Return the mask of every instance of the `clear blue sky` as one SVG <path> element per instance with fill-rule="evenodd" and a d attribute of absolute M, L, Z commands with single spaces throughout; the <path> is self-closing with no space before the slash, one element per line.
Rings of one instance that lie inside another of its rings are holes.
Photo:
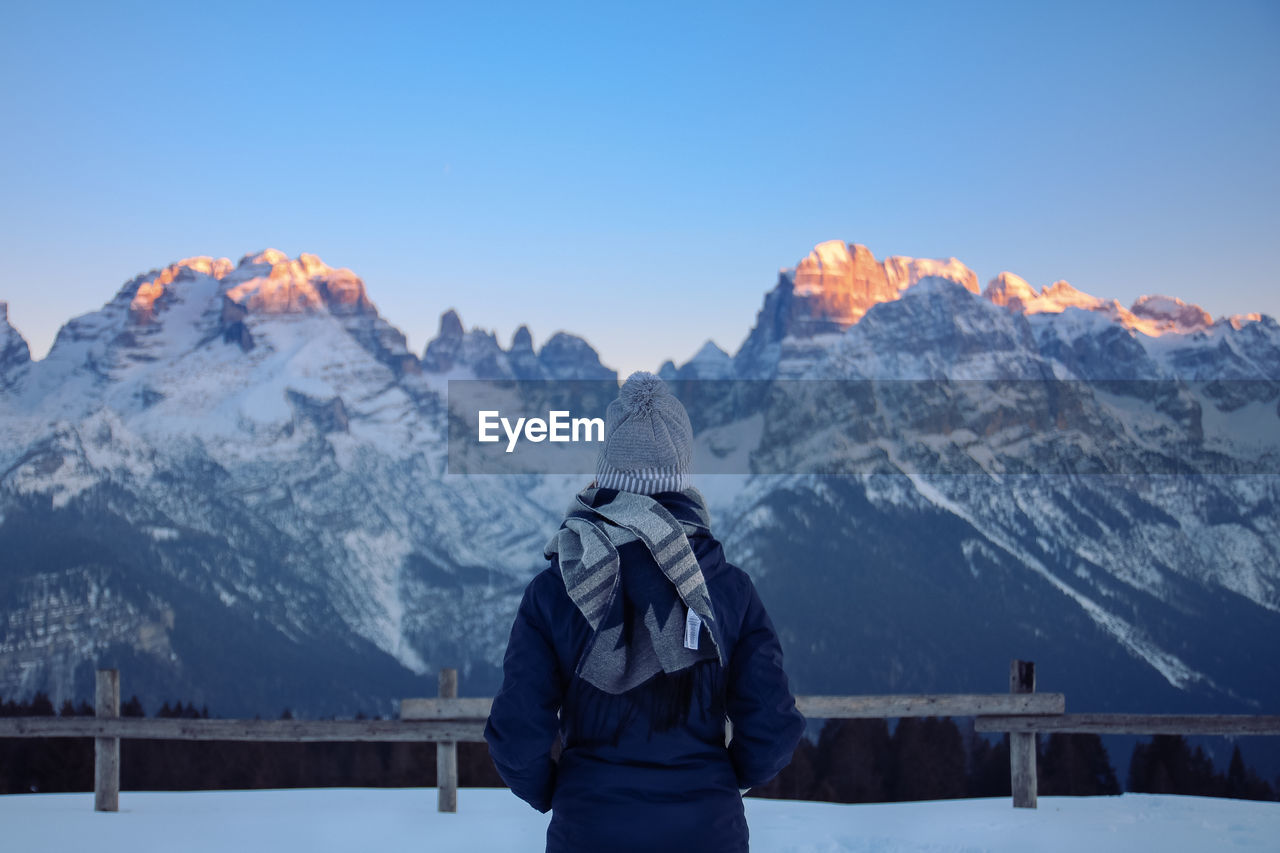
<path fill-rule="evenodd" d="M 561 328 L 587 335 L 610 365 L 628 371 L 690 356 L 708 337 L 735 351 L 777 274 L 827 238 L 865 243 L 878 255 L 959 256 L 985 281 L 1007 268 L 1040 287 L 1062 277 L 1092 294 L 1128 300 L 1157 291 L 1198 302 L 1215 315 L 1256 310 L 1280 316 L 1280 3 L 1227 1 L 1212 3 L 575 4 L 373 4 L 5 3 L 0 9 L 0 297 L 39 358 L 67 318 L 99 307 L 132 275 L 196 253 L 237 258 L 269 246 L 355 269 L 382 312 L 420 351 L 446 308 L 457 307 L 465 324 L 495 329 L 505 345 L 518 323 L 529 323 L 537 345 Z"/>

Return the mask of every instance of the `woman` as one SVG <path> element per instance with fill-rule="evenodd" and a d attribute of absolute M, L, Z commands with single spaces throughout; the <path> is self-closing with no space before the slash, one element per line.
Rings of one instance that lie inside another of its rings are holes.
<path fill-rule="evenodd" d="M 505 654 L 503 686 L 494 700 L 485 734 L 495 766 L 512 791 L 541 812 L 554 812 L 547 833 L 547 851 L 694 851 L 710 853 L 747 851 L 748 832 L 740 794 L 771 779 L 788 763 L 805 726 L 788 685 L 778 638 L 747 574 L 726 562 L 700 494 L 684 483 L 691 461 L 692 431 L 686 410 L 653 374 L 635 373 L 608 407 L 595 484 L 577 495 L 545 551 L 552 564 L 527 585 Z M 557 761 L 552 756 L 557 734 L 563 745 Z M 726 717 L 732 724 L 732 738 L 726 747 Z"/>

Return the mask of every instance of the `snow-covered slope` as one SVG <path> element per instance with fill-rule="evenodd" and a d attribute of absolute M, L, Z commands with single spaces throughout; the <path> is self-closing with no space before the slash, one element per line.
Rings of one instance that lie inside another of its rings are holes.
<path fill-rule="evenodd" d="M 292 705 L 389 703 L 391 688 L 444 665 L 493 667 L 523 583 L 540 563 L 540 548 L 554 514 L 570 487 L 445 476 L 445 406 L 447 379 L 497 373 L 493 365 L 528 360 L 540 376 L 612 376 L 583 341 L 560 333 L 533 356 L 530 341 L 506 354 L 483 331 L 464 333 L 450 311 L 428 355 L 461 341 L 448 360 L 420 361 L 405 349 L 403 336 L 378 315 L 359 278 L 307 254 L 293 261 L 270 249 L 234 264 L 225 259 L 192 258 L 129 281 L 105 308 L 67 323 L 47 358 L 14 372 L 0 410 L 1 534 L 8 555 L 1 599 L 9 622 L 0 637 L 0 695 L 24 694 L 36 689 L 83 696 L 91 663 L 123 654 L 134 656 L 134 689 L 171 695 L 180 689 L 216 695 L 215 707 Z M 326 701 L 309 682 L 324 665 L 319 650 L 353 671 L 352 680 Z M 262 654 L 257 691 L 227 690 L 235 672 L 212 672 L 240 653 L 254 672 L 254 647 Z"/>
<path fill-rule="evenodd" d="M 103 853 L 146 853 L 172 850 L 177 837 L 184 851 L 269 850 L 348 851 L 358 849 L 414 849 L 430 838 L 431 849 L 500 853 L 544 851 L 549 816 L 537 813 L 504 789 L 465 789 L 459 790 L 457 814 L 438 813 L 434 789 L 327 789 L 206 792 L 123 792 L 119 814 L 93 812 L 93 794 L 28 794 L 0 797 L 0 818 L 15 849 L 77 850 L 89 837 Z M 752 849 L 769 853 L 842 853 L 847 850 L 886 853 L 1073 853 L 1084 850 L 1100 853 L 1158 850 L 1162 853 L 1204 853 L 1227 850 L 1271 850 L 1280 832 L 1280 810 L 1274 803 L 1173 796 L 1129 794 L 1118 797 L 1041 797 L 1037 810 L 1013 809 L 1007 799 L 991 799 L 854 805 L 747 798 L 744 802 Z"/>
<path fill-rule="evenodd" d="M 790 645 L 793 672 L 814 692 L 921 687 L 967 689 L 999 673 L 974 651 L 999 659 L 1020 648 L 1091 707 L 1270 707 L 1280 700 L 1280 672 L 1265 652 L 1280 634 L 1280 394 L 1280 326 L 1269 316 L 1211 319 L 1197 307 L 1164 297 L 1143 297 L 1129 310 L 1059 283 L 1038 293 L 1020 278 L 1005 272 L 980 295 L 967 277 L 930 275 L 884 292 L 858 316 L 830 308 L 878 266 L 863 248 L 824 243 L 791 272 L 767 295 L 756 326 L 724 375 L 737 378 L 737 391 L 698 391 L 693 419 L 702 426 L 701 457 L 747 459 L 752 476 L 736 489 L 715 488 L 721 516 L 729 519 L 730 552 L 761 581 Z M 706 376 L 697 359 L 665 373 L 678 382 Z M 742 391 L 748 379 L 768 390 Z"/>

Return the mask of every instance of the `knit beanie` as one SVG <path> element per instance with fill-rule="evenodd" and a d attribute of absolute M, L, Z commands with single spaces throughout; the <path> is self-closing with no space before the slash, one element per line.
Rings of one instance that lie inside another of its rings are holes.
<path fill-rule="evenodd" d="M 596 486 L 647 495 L 684 489 L 692 457 L 692 427 L 684 406 L 671 394 L 663 381 L 651 373 L 639 371 L 632 374 L 621 387 L 618 398 L 608 405 L 605 417 L 604 440 L 597 465 Z"/>

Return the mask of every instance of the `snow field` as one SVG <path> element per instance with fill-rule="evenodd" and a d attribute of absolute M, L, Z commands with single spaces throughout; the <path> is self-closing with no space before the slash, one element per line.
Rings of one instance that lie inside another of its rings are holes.
<path fill-rule="evenodd" d="M 6 850 L 76 851 L 90 848 L 103 853 L 294 851 L 310 853 L 370 850 L 465 851 L 469 853 L 535 853 L 543 850 L 549 816 L 537 813 L 503 789 L 460 789 L 456 815 L 436 812 L 436 789 L 330 789 L 196 792 L 122 792 L 119 813 L 94 813 L 92 793 L 0 796 L 0 834 Z M 1280 851 L 1280 804 L 1206 798 L 1128 794 L 1118 797 L 1041 797 L 1038 810 L 1013 809 L 1008 799 L 993 799 L 857 805 L 746 799 L 752 850 L 761 853 L 998 853 L 1146 851 Z"/>

